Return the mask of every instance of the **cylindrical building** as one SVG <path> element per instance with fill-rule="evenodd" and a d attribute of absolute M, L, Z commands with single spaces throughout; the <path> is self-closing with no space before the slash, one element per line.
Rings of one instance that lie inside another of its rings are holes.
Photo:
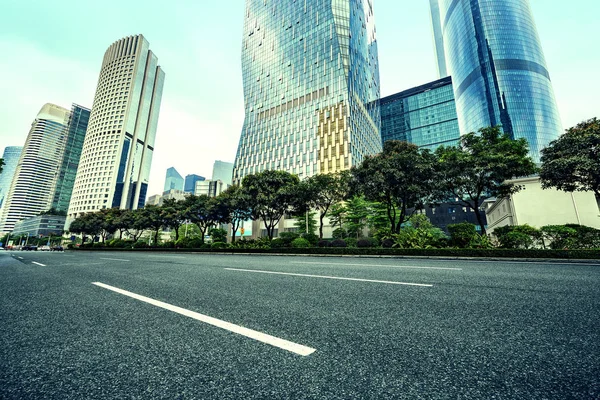
<path fill-rule="evenodd" d="M 4 202 L 0 216 L 0 233 L 6 233 L 12 231 L 16 222 L 34 216 L 51 208 L 66 143 L 67 127 L 70 112 L 66 109 L 52 104 L 45 104 L 34 120 L 15 170 L 14 175 Z"/>
<path fill-rule="evenodd" d="M 532 157 L 539 163 L 540 151 L 563 132 L 548 71 L 528 0 L 432 0 L 432 18 L 437 18 L 434 12 L 435 4 L 439 5 L 439 24 L 442 29 L 444 52 L 438 52 L 444 59 L 448 72 L 452 76 L 459 123 L 461 133 L 473 132 L 483 127 L 499 125 L 514 138 L 526 138 L 529 144 Z"/>
<path fill-rule="evenodd" d="M 157 63 L 157 58 L 149 49 L 149 44 L 141 34 L 124 38 L 111 45 L 105 53 L 78 169 L 68 213 L 67 227 L 72 219 L 84 213 L 115 207 L 133 209 L 144 206 L 152 158 L 165 74 Z"/>

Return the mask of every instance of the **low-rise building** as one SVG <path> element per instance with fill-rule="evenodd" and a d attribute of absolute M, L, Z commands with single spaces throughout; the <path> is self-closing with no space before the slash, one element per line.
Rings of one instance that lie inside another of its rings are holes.
<path fill-rule="evenodd" d="M 538 228 L 549 225 L 578 224 L 600 229 L 600 206 L 593 192 L 566 192 L 553 189 L 542 189 L 539 176 L 535 176 L 508 181 L 522 187 L 521 191 L 505 198 L 489 199 L 485 205 L 488 224 L 487 233 L 492 234 L 495 229 L 503 226 L 528 225 Z"/>
<path fill-rule="evenodd" d="M 31 236 L 37 236 L 62 235 L 66 220 L 66 216 L 52 215 L 41 215 L 17 221 L 11 234 L 20 235 L 27 234 Z"/>

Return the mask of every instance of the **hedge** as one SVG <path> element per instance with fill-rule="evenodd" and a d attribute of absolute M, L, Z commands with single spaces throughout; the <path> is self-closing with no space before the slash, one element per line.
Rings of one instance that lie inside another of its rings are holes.
<path fill-rule="evenodd" d="M 454 249 L 447 248 L 435 249 L 408 249 L 386 248 L 361 248 L 339 247 L 288 248 L 268 249 L 235 248 L 221 249 L 197 249 L 147 248 L 142 249 L 104 248 L 93 247 L 95 248 L 78 248 L 78 250 L 85 251 L 142 251 L 175 252 L 216 253 L 245 254 L 287 254 L 310 255 L 351 255 L 374 256 L 410 256 L 433 257 L 464 257 L 487 258 L 564 259 L 600 259 L 600 250 L 562 250 L 540 249 Z"/>

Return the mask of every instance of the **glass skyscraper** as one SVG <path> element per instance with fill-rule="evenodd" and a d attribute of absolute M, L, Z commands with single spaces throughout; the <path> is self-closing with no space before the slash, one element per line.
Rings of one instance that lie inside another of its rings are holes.
<path fill-rule="evenodd" d="M 364 156 L 381 152 L 380 121 L 378 101 L 380 92 L 377 47 L 372 0 L 308 0 L 300 1 L 246 0 L 242 50 L 242 64 L 245 105 L 245 118 L 235 162 L 233 181 L 238 183 L 244 176 L 266 170 L 284 170 L 304 177 L 343 170 L 361 162 Z"/>
<path fill-rule="evenodd" d="M 233 163 L 216 160 L 213 166 L 212 181 L 221 181 L 227 185 L 231 185 L 232 181 L 232 177 L 234 165 Z"/>
<path fill-rule="evenodd" d="M 540 152 L 549 142 L 558 138 L 563 132 L 548 71 L 528 0 L 431 0 L 433 25 L 439 24 L 443 37 L 444 52 L 437 52 L 440 65 L 444 60 L 448 73 L 452 76 L 460 129 L 462 133 L 476 131 L 483 127 L 499 125 L 514 138 L 524 138 L 529 142 L 531 156 L 539 163 Z M 439 6 L 439 18 L 435 7 Z"/>
<path fill-rule="evenodd" d="M 196 187 L 196 183 L 200 181 L 205 181 L 205 177 L 193 174 L 190 174 L 185 177 L 184 188 L 184 192 L 194 194 L 195 192 Z"/>
<path fill-rule="evenodd" d="M 85 140 L 68 213 L 67 228 L 71 221 L 79 215 L 108 208 L 135 209 L 144 206 L 153 154 L 165 75 L 158 63 L 157 56 L 150 50 L 148 41 L 141 34 L 124 38 L 113 43 L 105 52 Z"/>
<path fill-rule="evenodd" d="M 381 99 L 380 103 L 381 117 L 381 129 L 382 139 L 384 143 L 389 140 L 399 140 L 408 142 L 424 148 L 435 150 L 439 145 L 453 146 L 458 144 L 460 136 L 451 78 L 448 77 L 401 92 Z"/>
<path fill-rule="evenodd" d="M 65 149 L 58 175 L 57 185 L 54 195 L 52 206 L 55 210 L 67 213 L 72 193 L 83 145 L 90 115 L 90 110 L 77 104 L 73 104 L 69 116 Z"/>
<path fill-rule="evenodd" d="M 165 181 L 164 188 L 163 192 L 167 192 L 171 190 L 176 190 L 183 191 L 184 187 L 184 180 L 183 178 L 174 167 L 167 168 Z"/>
<path fill-rule="evenodd" d="M 12 181 L 23 147 L 19 146 L 8 146 L 4 149 L 2 157 L 4 164 L 2 167 L 2 171 L 0 174 L 0 214 L 1 216 L 1 211 L 4 200 L 10 188 Z"/>

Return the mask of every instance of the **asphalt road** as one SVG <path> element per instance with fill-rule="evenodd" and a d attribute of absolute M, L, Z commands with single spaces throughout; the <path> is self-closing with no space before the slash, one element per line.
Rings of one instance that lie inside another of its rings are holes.
<path fill-rule="evenodd" d="M 334 257 L 295 257 L 106 252 L 0 252 L 0 399 L 486 399 L 600 399 L 600 265 L 491 262 Z"/>

